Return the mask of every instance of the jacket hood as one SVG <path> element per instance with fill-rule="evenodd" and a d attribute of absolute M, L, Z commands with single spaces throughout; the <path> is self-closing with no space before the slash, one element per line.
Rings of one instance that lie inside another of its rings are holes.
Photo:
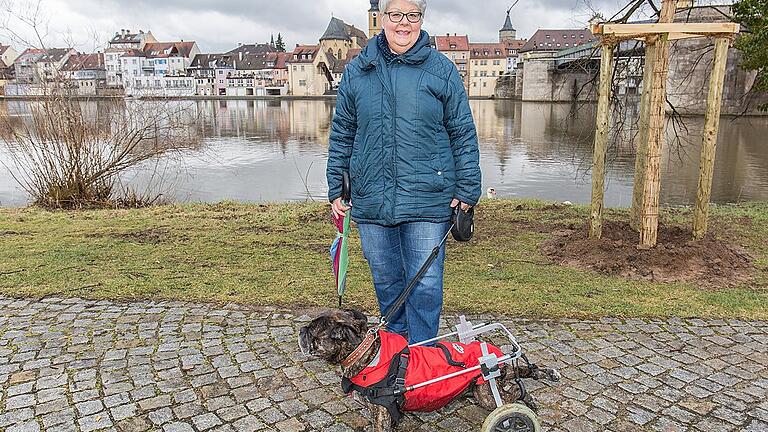
<path fill-rule="evenodd" d="M 403 54 L 398 56 L 403 62 L 411 64 L 420 64 L 427 60 L 431 51 L 429 44 L 429 35 L 426 31 L 421 30 L 419 38 L 413 47 Z M 363 68 L 369 68 L 374 60 L 381 56 L 377 42 L 372 38 L 361 53 L 359 57 L 362 63 Z"/>

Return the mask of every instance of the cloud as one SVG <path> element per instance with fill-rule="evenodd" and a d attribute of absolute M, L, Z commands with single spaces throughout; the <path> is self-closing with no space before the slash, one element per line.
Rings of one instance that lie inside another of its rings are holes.
<path fill-rule="evenodd" d="M 155 0 L 43 0 L 44 15 L 48 20 L 48 46 L 59 46 L 74 44 L 76 48 L 85 51 L 103 48 L 107 40 L 119 29 L 150 30 L 160 40 L 196 40 L 202 52 L 220 52 L 234 48 L 239 43 L 268 42 L 271 35 L 281 33 L 288 48 L 300 43 L 316 43 L 333 15 L 366 31 L 369 0 L 361 0 Z M 504 23 L 506 10 L 513 0 L 468 1 L 464 0 L 430 0 L 424 28 L 434 34 L 456 33 L 469 35 L 472 42 L 490 42 L 498 39 L 498 31 Z M 591 7 L 600 9 L 609 16 L 623 6 L 623 0 L 526 0 L 517 4 L 512 11 L 511 16 L 519 38 L 528 38 L 539 28 L 569 28 L 584 27 L 589 17 L 589 8 L 585 2 L 590 1 Z M 14 30 L 31 38 L 31 33 L 20 26 Z M 28 4 L 31 0 L 17 0 Z"/>

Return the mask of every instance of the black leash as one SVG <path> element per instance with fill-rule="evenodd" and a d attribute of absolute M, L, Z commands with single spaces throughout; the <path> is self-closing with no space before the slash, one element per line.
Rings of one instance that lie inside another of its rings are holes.
<path fill-rule="evenodd" d="M 435 246 L 427 259 L 405 289 L 398 298 L 390 307 L 386 314 L 381 319 L 379 327 L 385 327 L 390 318 L 401 308 L 415 286 L 417 282 L 421 279 L 439 254 L 440 249 L 445 243 L 454 226 L 452 224 L 439 244 Z"/>

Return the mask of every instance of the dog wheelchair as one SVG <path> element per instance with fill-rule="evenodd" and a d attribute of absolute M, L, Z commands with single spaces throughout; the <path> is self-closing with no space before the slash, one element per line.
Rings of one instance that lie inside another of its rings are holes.
<path fill-rule="evenodd" d="M 500 332 L 508 338 L 513 351 L 500 357 L 489 351 L 486 343 L 482 341 L 481 346 L 483 355 L 479 360 L 479 365 L 453 373 L 405 387 L 405 392 L 410 391 L 461 375 L 474 372 L 480 370 L 484 380 L 488 381 L 497 407 L 486 419 L 481 428 L 481 432 L 541 432 L 541 426 L 534 411 L 522 402 L 527 393 L 521 378 L 517 376 L 518 370 L 517 365 L 522 361 L 531 366 L 518 343 L 510 331 L 502 323 L 480 324 L 474 325 L 462 315 L 455 331 L 435 338 L 410 345 L 412 347 L 426 345 L 456 336 L 461 343 L 467 344 L 477 341 L 476 336 L 492 332 Z M 501 375 L 500 365 L 511 365 L 515 371 L 515 381 L 520 390 L 520 399 L 513 403 L 504 404 L 501 397 L 497 380 Z"/>

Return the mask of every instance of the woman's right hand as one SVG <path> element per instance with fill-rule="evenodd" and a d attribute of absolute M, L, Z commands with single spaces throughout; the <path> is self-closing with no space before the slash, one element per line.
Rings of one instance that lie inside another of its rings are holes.
<path fill-rule="evenodd" d="M 334 215 L 335 218 L 345 217 L 346 215 L 346 211 L 350 209 L 350 207 L 344 205 L 342 202 L 341 198 L 336 198 L 332 203 L 332 211 Z"/>

